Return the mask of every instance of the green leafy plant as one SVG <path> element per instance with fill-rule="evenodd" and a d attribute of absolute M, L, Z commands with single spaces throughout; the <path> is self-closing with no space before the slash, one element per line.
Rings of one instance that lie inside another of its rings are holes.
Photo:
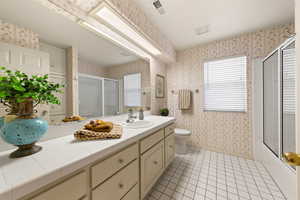
<path fill-rule="evenodd" d="M 48 81 L 48 75 L 39 76 L 37 75 L 28 76 L 28 75 L 22 72 L 18 71 L 13 71 L 9 70 L 4 67 L 0 67 L 0 101 L 5 105 L 9 105 L 23 102 L 29 99 L 32 99 L 36 105 L 41 103 L 50 104 L 60 104 L 59 99 L 53 93 L 62 93 L 61 89 L 65 86 L 55 83 Z"/>
<path fill-rule="evenodd" d="M 160 115 L 163 116 L 168 116 L 169 115 L 169 111 L 168 108 L 164 108 L 160 109 Z"/>

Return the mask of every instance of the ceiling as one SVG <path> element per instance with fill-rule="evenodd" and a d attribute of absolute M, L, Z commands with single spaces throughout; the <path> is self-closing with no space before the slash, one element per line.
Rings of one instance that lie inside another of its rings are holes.
<path fill-rule="evenodd" d="M 171 41 L 176 49 L 179 50 L 194 46 L 199 44 L 208 42 L 233 36 L 241 33 L 254 31 L 258 29 L 269 27 L 294 21 L 294 0 L 187 0 L 160 0 L 167 14 L 161 15 L 155 10 L 152 4 L 153 0 L 135 0 L 147 15 Z M 196 35 L 195 29 L 209 25 L 210 29 L 208 33 L 201 35 Z"/>
<path fill-rule="evenodd" d="M 99 37 L 67 18 L 52 11 L 33 0 L 6 0 L 5 3 L 1 1 L 0 12 L 0 20 L 18 25 L 22 27 L 29 28 L 39 34 L 40 40 L 63 48 L 73 46 L 77 47 L 79 52 L 79 56 L 84 59 L 101 66 L 110 66 L 129 62 L 139 59 L 134 55 L 133 55 L 126 50 L 117 46 L 105 39 Z"/>

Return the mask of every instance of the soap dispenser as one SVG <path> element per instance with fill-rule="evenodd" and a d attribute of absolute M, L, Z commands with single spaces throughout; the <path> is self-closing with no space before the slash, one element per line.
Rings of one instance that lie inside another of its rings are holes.
<path fill-rule="evenodd" d="M 139 120 L 144 120 L 144 112 L 143 108 L 140 108 L 139 111 Z"/>

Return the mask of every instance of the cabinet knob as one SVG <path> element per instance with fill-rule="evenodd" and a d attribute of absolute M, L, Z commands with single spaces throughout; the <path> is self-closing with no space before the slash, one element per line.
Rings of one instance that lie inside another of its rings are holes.
<path fill-rule="evenodd" d="M 118 160 L 120 164 L 121 164 L 125 161 L 121 158 Z"/>
<path fill-rule="evenodd" d="M 156 161 L 152 162 L 156 165 L 159 163 Z"/>
<path fill-rule="evenodd" d="M 124 186 L 122 183 L 119 183 L 119 187 L 121 190 Z"/>
<path fill-rule="evenodd" d="M 169 148 L 173 148 L 173 145 L 169 145 Z"/>

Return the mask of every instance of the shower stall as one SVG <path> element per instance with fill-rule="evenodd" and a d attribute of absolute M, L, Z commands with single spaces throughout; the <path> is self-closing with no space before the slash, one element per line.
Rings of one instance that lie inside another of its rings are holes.
<path fill-rule="evenodd" d="M 115 115 L 119 113 L 120 105 L 119 101 L 120 97 L 119 84 L 120 86 L 119 80 L 104 78 L 93 76 L 83 74 L 79 74 L 79 113 L 81 116 L 89 118 L 90 117 L 108 116 Z"/>
<path fill-rule="evenodd" d="M 295 39 L 293 38 L 288 40 L 266 58 L 263 60 L 263 143 L 278 159 L 282 159 L 282 154 L 286 152 L 296 152 L 295 135 L 295 116 L 296 102 L 295 85 L 296 63 L 295 43 Z"/>
<path fill-rule="evenodd" d="M 253 99 L 252 115 L 253 131 L 253 140 L 254 158 L 263 163 L 289 199 L 296 199 L 296 175 L 296 169 L 286 164 L 283 160 L 283 154 L 287 152 L 296 152 L 295 114 L 296 104 L 295 74 L 296 68 L 295 37 L 291 37 L 272 52 L 264 59 L 261 58 L 253 60 L 252 74 L 253 90 L 252 89 Z"/>

